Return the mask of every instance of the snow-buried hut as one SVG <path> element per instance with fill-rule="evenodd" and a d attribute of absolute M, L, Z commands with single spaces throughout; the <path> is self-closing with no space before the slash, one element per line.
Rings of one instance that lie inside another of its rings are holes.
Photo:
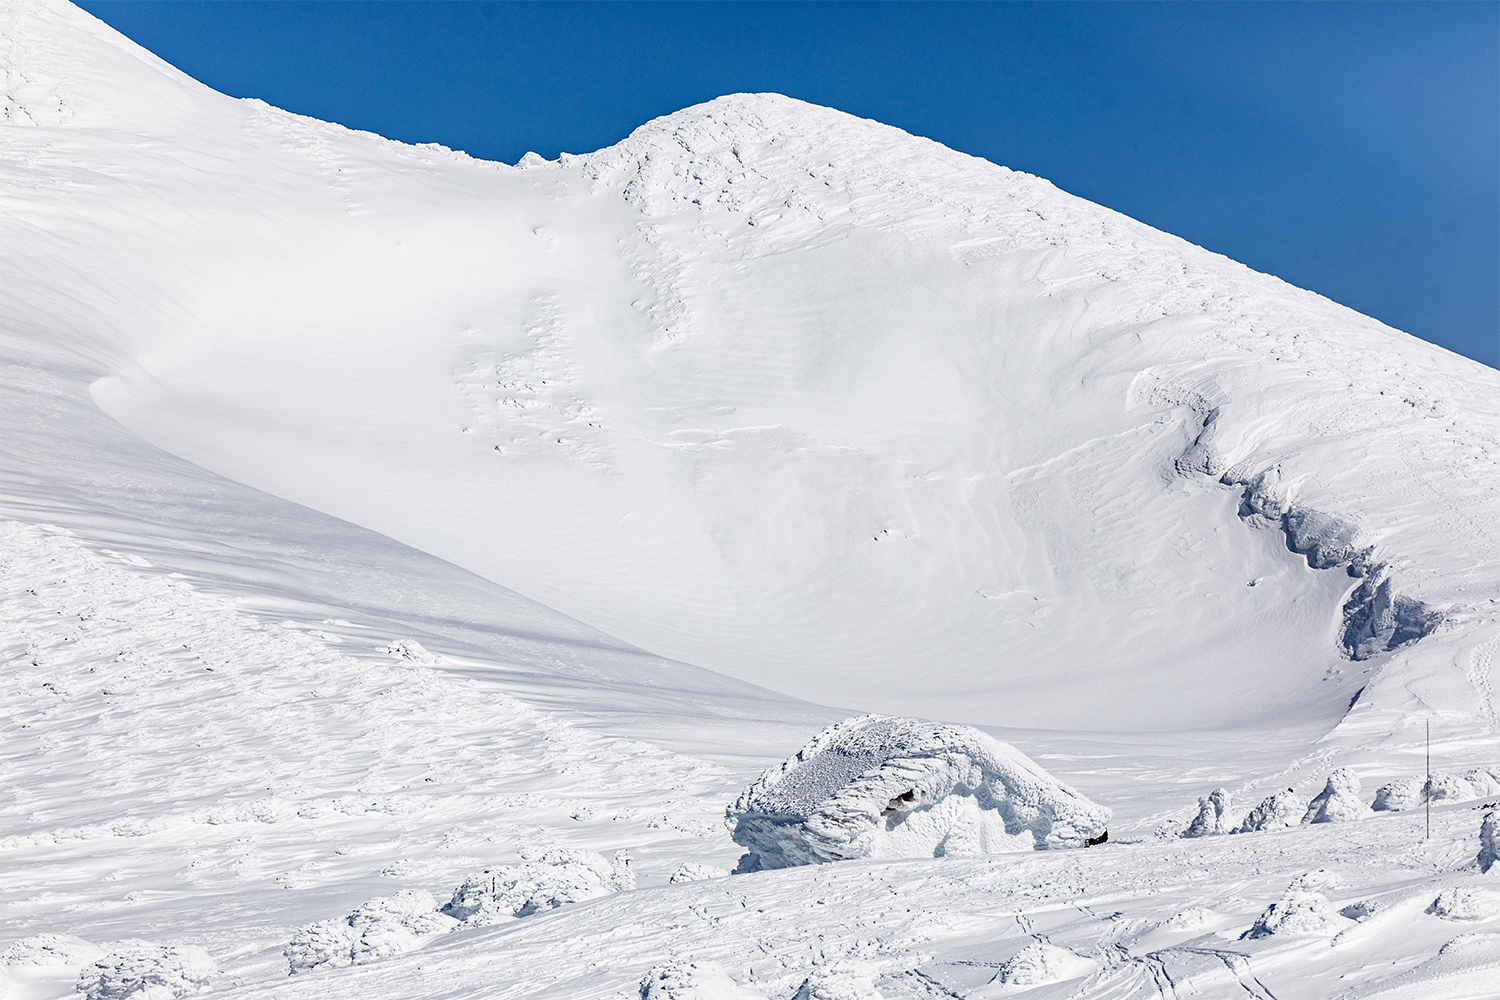
<path fill-rule="evenodd" d="M 734 841 L 749 851 L 740 861 L 741 872 L 851 859 L 963 856 L 1083 846 L 1102 837 L 1111 812 L 1054 779 L 1016 749 L 971 727 L 939 724 L 908 718 L 868 715 L 837 723 L 820 733 L 796 755 L 763 773 L 725 812 Z"/>

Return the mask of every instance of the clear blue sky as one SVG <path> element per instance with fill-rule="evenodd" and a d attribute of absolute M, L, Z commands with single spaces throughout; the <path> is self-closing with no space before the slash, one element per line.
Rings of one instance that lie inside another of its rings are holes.
<path fill-rule="evenodd" d="M 1500 368 L 1500 3 L 697 3 L 93 2 L 82 6 L 188 73 L 219 90 L 406 141 L 435 142 L 512 163 L 528 150 L 586 152 L 611 144 L 652 118 L 729 92 L 773 91 L 873 118 L 1005 165 L 1044 176 L 1060 187 L 1310 289 L 1455 351 Z"/>

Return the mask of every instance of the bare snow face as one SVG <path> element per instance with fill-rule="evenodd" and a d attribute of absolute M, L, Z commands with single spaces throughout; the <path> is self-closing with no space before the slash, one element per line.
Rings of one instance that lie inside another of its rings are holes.
<path fill-rule="evenodd" d="M 725 816 L 736 842 L 749 850 L 740 868 L 751 871 L 858 858 L 958 857 L 1079 846 L 1103 833 L 1110 813 L 1054 779 L 1012 747 L 972 728 L 936 724 L 914 719 L 870 715 L 834 724 L 777 768 L 767 770 L 729 806 Z"/>

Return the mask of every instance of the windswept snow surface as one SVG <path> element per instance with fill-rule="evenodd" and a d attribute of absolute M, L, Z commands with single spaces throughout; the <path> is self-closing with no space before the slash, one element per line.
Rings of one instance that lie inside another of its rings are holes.
<path fill-rule="evenodd" d="M 880 125 L 773 95 L 732 96 L 652 122 L 607 151 L 506 167 L 434 146 L 411 147 L 211 92 L 67 3 L 0 1 L 0 775 L 0 994 L 13 999 L 218 993 L 244 997 L 634 997 L 650 995 L 886 996 L 1486 997 L 1500 973 L 1493 677 L 1500 632 L 1500 380 L 1494 372 L 1021 175 Z M 739 875 L 723 809 L 755 776 L 855 709 L 978 724 L 1115 814 L 1106 846 L 990 858 L 874 859 Z M 1425 723 L 1434 733 L 1431 840 L 1423 808 Z M 484 917 L 455 927 L 454 891 Z"/>

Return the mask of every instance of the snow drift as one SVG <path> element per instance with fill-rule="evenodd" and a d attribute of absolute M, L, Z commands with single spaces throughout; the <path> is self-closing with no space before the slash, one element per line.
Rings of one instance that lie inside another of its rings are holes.
<path fill-rule="evenodd" d="M 944 725 L 907 718 L 868 715 L 838 723 L 822 731 L 793 757 L 761 774 L 725 812 L 735 842 L 748 849 L 740 869 L 749 871 L 858 858 L 953 857 L 1080 846 L 1103 833 L 1111 812 L 1054 779 L 1017 750 L 971 727 Z"/>

